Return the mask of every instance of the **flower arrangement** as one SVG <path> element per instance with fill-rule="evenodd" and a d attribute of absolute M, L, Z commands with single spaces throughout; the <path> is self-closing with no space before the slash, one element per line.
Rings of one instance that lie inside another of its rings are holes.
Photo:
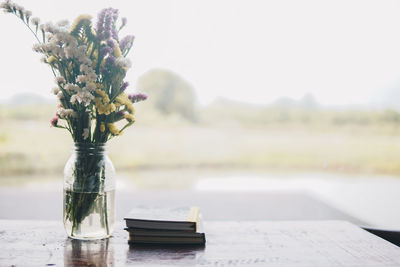
<path fill-rule="evenodd" d="M 119 34 L 126 24 L 126 18 L 118 19 L 118 10 L 111 8 L 104 9 L 98 14 L 96 26 L 92 26 L 92 18 L 88 15 L 80 15 L 71 25 L 66 21 L 41 24 L 39 19 L 32 16 L 31 12 L 8 0 L 0 4 L 0 10 L 16 15 L 28 28 L 34 35 L 37 41 L 32 50 L 43 55 L 42 61 L 49 65 L 55 78 L 56 85 L 52 90 L 59 100 L 56 115 L 51 121 L 51 125 L 58 128 L 66 129 L 71 135 L 75 144 L 75 150 L 64 170 L 64 225 L 69 236 L 73 238 L 86 239 L 95 239 L 107 237 L 111 235 L 114 219 L 114 199 L 115 183 L 113 179 L 114 168 L 108 158 L 104 153 L 104 144 L 110 139 L 123 133 L 124 129 L 132 125 L 135 121 L 133 104 L 147 99 L 147 95 L 142 94 L 127 95 L 126 90 L 129 84 L 124 80 L 126 73 L 131 65 L 130 60 L 126 58 L 133 45 L 134 38 L 131 34 L 120 39 Z M 119 128 L 117 122 L 122 125 Z"/>
<path fill-rule="evenodd" d="M 56 115 L 51 121 L 52 126 L 68 130 L 72 136 L 74 142 L 89 143 L 103 143 L 115 136 L 121 135 L 124 129 L 135 123 L 133 103 L 145 100 L 148 97 L 142 94 L 129 95 L 125 92 L 129 84 L 124 80 L 127 70 L 132 66 L 127 56 L 133 45 L 134 36 L 129 35 L 119 40 L 119 31 L 126 25 L 127 19 L 123 17 L 118 25 L 118 10 L 111 8 L 104 9 L 98 14 L 96 27 L 92 27 L 92 18 L 88 15 L 80 15 L 70 26 L 68 21 L 61 21 L 56 24 L 50 23 L 40 24 L 40 20 L 32 16 L 32 12 L 10 1 L 5 1 L 0 6 L 6 12 L 16 14 L 34 35 L 38 43 L 34 45 L 33 50 L 43 55 L 42 61 L 50 66 L 55 78 L 56 85 L 52 91 L 60 99 Z M 119 130 L 115 123 L 121 121 L 126 122 Z"/>

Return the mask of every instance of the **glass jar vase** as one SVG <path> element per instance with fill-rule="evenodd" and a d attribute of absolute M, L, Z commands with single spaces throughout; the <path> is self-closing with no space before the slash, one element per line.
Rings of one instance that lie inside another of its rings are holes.
<path fill-rule="evenodd" d="M 64 169 L 63 204 L 63 215 L 64 227 L 69 237 L 76 239 L 90 240 L 110 237 L 113 231 L 115 218 L 115 170 L 112 163 L 106 153 L 105 144 L 81 143 L 75 143 L 71 156 L 67 162 Z"/>

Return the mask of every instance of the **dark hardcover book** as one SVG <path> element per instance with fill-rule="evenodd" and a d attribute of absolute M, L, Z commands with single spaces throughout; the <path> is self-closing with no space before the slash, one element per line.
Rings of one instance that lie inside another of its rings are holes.
<path fill-rule="evenodd" d="M 205 245 L 205 233 L 192 233 L 187 235 L 180 233 L 172 232 L 167 234 L 165 233 L 143 234 L 131 233 L 128 243 L 132 245 L 137 245 L 141 244 L 154 245 Z"/>
<path fill-rule="evenodd" d="M 134 209 L 124 218 L 126 222 L 126 227 L 131 228 L 161 230 L 184 231 L 196 232 L 199 218 L 199 208 L 195 207 L 187 207 L 167 209 L 163 208 L 151 208 L 139 207 Z"/>
<path fill-rule="evenodd" d="M 204 233 L 194 232 L 185 231 L 157 230 L 140 229 L 134 228 L 125 228 L 125 230 L 129 232 L 129 234 L 130 238 L 134 236 L 153 236 L 168 237 L 197 238 L 204 236 Z"/>

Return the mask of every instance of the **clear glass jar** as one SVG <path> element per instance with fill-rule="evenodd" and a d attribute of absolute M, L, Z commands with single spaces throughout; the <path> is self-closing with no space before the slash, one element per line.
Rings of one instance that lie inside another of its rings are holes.
<path fill-rule="evenodd" d="M 115 170 L 112 163 L 106 153 L 104 143 L 99 144 L 85 143 L 75 143 L 71 156 L 67 162 L 64 169 L 63 217 L 64 227 L 69 237 L 76 239 L 90 240 L 106 238 L 111 236 L 114 227 L 115 215 Z"/>

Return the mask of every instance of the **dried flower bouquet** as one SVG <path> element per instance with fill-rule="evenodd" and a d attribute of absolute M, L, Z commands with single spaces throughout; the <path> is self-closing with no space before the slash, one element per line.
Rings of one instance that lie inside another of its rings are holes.
<path fill-rule="evenodd" d="M 67 191 L 64 201 L 64 220 L 72 224 L 70 236 L 74 237 L 81 224 L 91 213 L 95 212 L 100 200 L 106 205 L 107 201 L 102 194 L 106 186 L 105 167 L 103 151 L 104 144 L 113 137 L 121 135 L 124 130 L 135 122 L 133 104 L 146 99 L 146 95 L 140 94 L 127 95 L 126 90 L 129 84 L 124 80 L 127 70 L 132 66 L 127 56 L 133 45 L 134 38 L 131 34 L 120 39 L 119 34 L 126 24 L 126 18 L 118 19 L 118 10 L 111 8 L 103 9 L 98 15 L 96 25 L 93 27 L 91 15 L 80 15 L 71 25 L 66 21 L 41 24 L 39 19 L 32 16 L 31 12 L 10 1 L 4 1 L 0 6 L 3 11 L 16 15 L 28 28 L 34 35 L 37 41 L 32 50 L 43 55 L 42 61 L 49 65 L 55 78 L 56 85 L 52 90 L 59 100 L 56 115 L 51 121 L 51 125 L 58 128 L 66 129 L 71 135 L 77 151 L 71 171 L 72 178 L 70 187 Z M 106 227 L 109 236 L 107 206 L 104 211 L 97 211 L 101 216 L 101 224 Z"/>

